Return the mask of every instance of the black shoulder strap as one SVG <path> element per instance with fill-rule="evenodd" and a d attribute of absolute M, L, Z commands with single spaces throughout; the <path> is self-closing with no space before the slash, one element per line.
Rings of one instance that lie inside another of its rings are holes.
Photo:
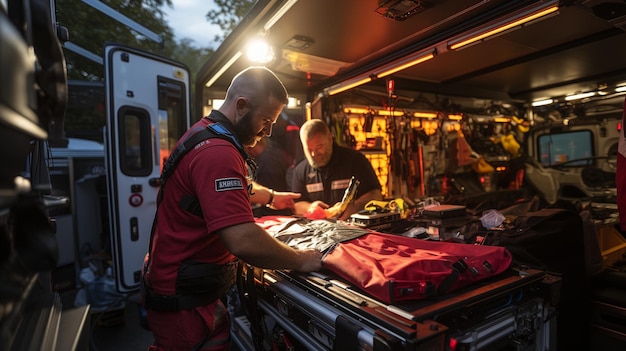
<path fill-rule="evenodd" d="M 212 138 L 218 138 L 226 140 L 230 142 L 235 146 L 251 169 L 250 170 L 253 174 L 256 172 L 257 166 L 253 159 L 249 156 L 242 144 L 238 140 L 230 131 L 218 122 L 215 122 L 189 136 L 183 142 L 179 143 L 175 150 L 171 153 L 163 168 L 160 179 L 160 189 L 157 198 L 157 208 L 155 213 L 151 230 L 151 235 L 149 245 L 149 253 L 151 253 L 153 237 L 156 226 L 158 208 L 162 199 L 165 185 L 167 181 L 182 158 L 186 154 L 198 144 L 203 141 Z"/>
<path fill-rule="evenodd" d="M 204 128 L 187 138 L 186 140 L 179 144 L 177 148 L 171 153 L 168 159 L 164 165 L 161 175 L 161 190 L 165 183 L 170 176 L 173 171 L 182 157 L 188 152 L 196 145 L 202 141 L 211 138 L 215 136 L 208 128 Z"/>
<path fill-rule="evenodd" d="M 252 169 L 253 172 L 256 171 L 256 164 L 252 158 L 251 158 L 237 139 L 231 132 L 218 122 L 211 124 L 188 137 L 188 138 L 178 145 L 176 149 L 170 155 L 163 168 L 161 176 L 161 187 L 157 201 L 157 206 L 161 199 L 165 183 L 172 173 L 182 157 L 194 147 L 202 141 L 212 138 L 218 138 L 226 140 L 232 143 L 238 150 L 244 159 Z"/>

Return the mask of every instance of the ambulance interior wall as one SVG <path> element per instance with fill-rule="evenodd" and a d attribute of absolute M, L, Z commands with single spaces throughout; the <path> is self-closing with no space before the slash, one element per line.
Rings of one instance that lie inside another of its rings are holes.
<path fill-rule="evenodd" d="M 87 158 L 70 158 L 63 160 L 56 160 L 58 166 L 52 168 L 51 179 L 54 191 L 58 195 L 69 197 L 69 205 L 53 214 L 58 228 L 56 233 L 59 246 L 59 258 L 57 266 L 60 267 L 75 263 L 78 270 L 84 264 L 84 260 L 90 255 L 106 250 L 108 246 L 108 211 L 105 174 L 101 174 L 103 169 L 104 159 L 91 157 Z"/>

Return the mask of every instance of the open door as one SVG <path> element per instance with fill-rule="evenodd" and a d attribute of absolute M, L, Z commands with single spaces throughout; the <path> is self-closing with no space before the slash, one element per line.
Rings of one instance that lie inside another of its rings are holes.
<path fill-rule="evenodd" d="M 108 107 L 107 116 L 105 164 L 107 169 L 107 184 L 110 243 L 117 290 L 123 293 L 139 289 L 142 262 L 148 247 L 159 185 L 159 178 L 164 162 L 178 139 L 189 127 L 189 71 L 184 65 L 167 59 L 124 46 L 113 44 L 106 44 L 104 49 L 106 102 Z"/>

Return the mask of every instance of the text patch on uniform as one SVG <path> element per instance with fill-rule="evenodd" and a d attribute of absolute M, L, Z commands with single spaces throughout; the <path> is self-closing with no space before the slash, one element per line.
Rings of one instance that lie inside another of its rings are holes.
<path fill-rule="evenodd" d="M 216 191 L 218 192 L 231 190 L 244 189 L 242 182 L 239 178 L 222 178 L 220 179 L 216 179 L 215 182 Z"/>
<path fill-rule="evenodd" d="M 321 183 L 307 184 L 306 186 L 307 192 L 311 193 L 320 192 L 324 190 L 323 188 L 323 184 L 320 182 Z"/>

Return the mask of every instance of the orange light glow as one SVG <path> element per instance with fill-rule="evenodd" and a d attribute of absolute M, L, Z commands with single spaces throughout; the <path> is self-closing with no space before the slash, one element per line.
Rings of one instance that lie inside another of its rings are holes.
<path fill-rule="evenodd" d="M 448 47 L 452 50 L 454 50 L 475 42 L 479 41 L 486 38 L 523 24 L 552 13 L 557 11 L 560 8 L 557 6 L 553 6 L 534 13 L 520 19 L 516 20 L 483 33 L 451 45 Z"/>

